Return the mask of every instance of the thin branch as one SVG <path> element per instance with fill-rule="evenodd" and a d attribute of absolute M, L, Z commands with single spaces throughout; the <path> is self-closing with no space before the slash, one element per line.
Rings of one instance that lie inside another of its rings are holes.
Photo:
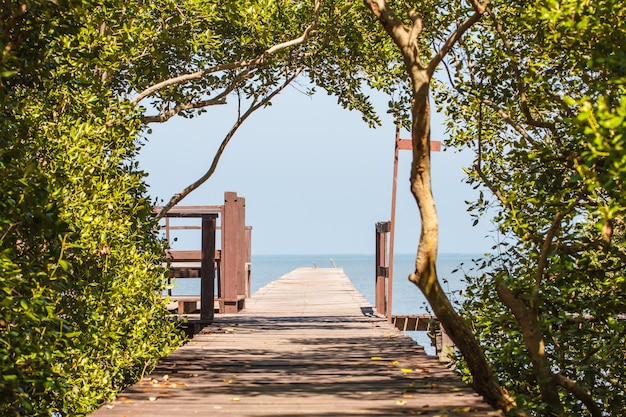
<path fill-rule="evenodd" d="M 479 115 L 478 138 L 477 163 L 473 166 L 479 176 L 483 182 L 502 204 L 505 206 L 508 204 L 508 200 L 504 196 L 499 189 L 496 188 L 494 184 L 490 181 L 488 179 L 482 170 L 482 120 L 483 116 L 482 111 L 482 105 L 479 105 Z"/>
<path fill-rule="evenodd" d="M 180 112 L 188 109 L 197 108 L 201 108 L 213 105 L 226 104 L 226 98 L 232 91 L 236 89 L 239 83 L 253 74 L 253 69 L 246 69 L 236 76 L 222 92 L 211 99 L 197 102 L 185 103 L 179 105 L 172 109 L 155 116 L 146 116 L 143 120 L 144 123 L 159 122 L 164 122 Z"/>
<path fill-rule="evenodd" d="M 520 105 L 527 123 L 535 127 L 547 129 L 554 133 L 556 129 L 553 123 L 544 122 L 536 119 L 533 117 L 528 106 L 525 86 L 521 72 L 516 62 L 512 51 L 513 49 L 505 34 L 503 29 L 496 17 L 494 13 L 490 13 L 494 26 L 494 27 L 504 45 L 505 50 L 510 59 L 510 61 L 513 67 L 515 77 L 517 81 L 518 91 L 520 98 Z"/>
<path fill-rule="evenodd" d="M 444 44 L 437 53 L 431 60 L 428 65 L 427 70 L 429 77 L 432 77 L 436 69 L 445 56 L 449 51 L 464 34 L 468 30 L 477 22 L 479 21 L 486 9 L 488 2 L 483 5 L 483 4 L 473 1 L 475 12 L 468 18 L 452 33 Z M 482 7 L 478 7 L 479 4 Z"/>
<path fill-rule="evenodd" d="M 142 120 L 144 124 L 157 123 L 164 123 L 172 117 L 183 111 L 193 109 L 197 109 L 206 107 L 214 105 L 219 105 L 226 104 L 226 100 L 223 96 L 222 98 L 199 101 L 187 103 L 180 104 L 172 109 L 166 111 L 155 115 L 144 116 Z"/>
<path fill-rule="evenodd" d="M 167 87 L 180 84 L 186 82 L 200 79 L 209 74 L 219 72 L 248 67 L 252 68 L 263 64 L 269 56 L 288 48 L 306 43 L 311 36 L 312 32 L 318 27 L 321 4 L 321 0 L 316 0 L 314 8 L 314 20 L 304 31 L 300 37 L 274 45 L 262 53 L 261 55 L 254 59 L 219 65 L 215 67 L 177 76 L 163 81 L 151 86 L 144 90 L 131 100 L 131 103 L 137 104 L 147 97 Z"/>
<path fill-rule="evenodd" d="M 504 110 L 499 107 L 493 102 L 489 100 L 485 99 L 481 99 L 481 102 L 488 106 L 497 112 L 501 116 L 503 121 L 509 125 L 525 139 L 530 142 L 535 142 L 535 139 L 518 123 L 512 119 L 511 115 Z"/>
<path fill-rule="evenodd" d="M 155 220 L 157 222 L 173 207 L 208 180 L 214 173 L 221 157 L 231 139 L 243 123 L 253 112 L 266 105 L 280 92 L 295 79 L 296 79 L 305 68 L 302 67 L 297 70 L 280 86 L 258 102 L 254 101 L 250 106 L 245 113 L 241 114 L 231 128 L 222 141 L 217 151 L 214 156 L 212 163 L 208 170 L 200 178 L 172 197 L 166 205 L 162 207 L 158 214 L 156 215 Z"/>
<path fill-rule="evenodd" d="M 460 38 L 459 44 L 466 57 L 467 66 L 467 70 L 470 78 L 470 86 L 476 90 L 480 90 L 481 88 L 477 83 L 471 55 L 469 48 L 464 40 Z M 453 54 L 454 58 L 458 68 L 460 68 L 461 59 L 459 57 L 456 53 Z"/>
<path fill-rule="evenodd" d="M 535 283 L 538 288 L 540 286 L 547 263 L 547 257 L 552 246 L 553 240 L 561 226 L 561 223 L 565 216 L 571 213 L 576 207 L 581 197 L 579 196 L 573 200 L 564 211 L 557 212 L 553 221 L 543 241 L 538 261 Z"/>
<path fill-rule="evenodd" d="M 448 81 L 453 90 L 458 90 L 458 89 L 454 80 L 452 76 L 452 71 L 451 71 L 448 63 L 444 60 L 442 62 L 447 75 Z M 453 53 L 454 58 L 455 62 L 458 62 L 458 58 L 457 58 L 456 54 Z"/>

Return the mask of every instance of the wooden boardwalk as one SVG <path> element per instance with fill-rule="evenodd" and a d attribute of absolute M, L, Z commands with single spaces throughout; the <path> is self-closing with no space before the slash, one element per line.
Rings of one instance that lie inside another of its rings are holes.
<path fill-rule="evenodd" d="M 247 301 L 246 308 L 242 313 L 216 316 L 215 323 L 205 329 L 179 350 L 163 359 L 151 375 L 129 388 L 114 401 L 106 404 L 91 416 L 104 417 L 222 415 L 267 417 L 274 416 L 398 416 L 415 415 L 438 416 L 500 416 L 435 358 L 425 354 L 422 347 L 374 313 L 371 306 L 354 287 L 341 268 L 324 269 L 300 268 L 286 275 L 263 288 Z"/>

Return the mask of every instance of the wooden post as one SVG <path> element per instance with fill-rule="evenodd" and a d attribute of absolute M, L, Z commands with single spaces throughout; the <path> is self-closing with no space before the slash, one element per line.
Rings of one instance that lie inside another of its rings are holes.
<path fill-rule="evenodd" d="M 214 316 L 215 280 L 215 248 L 216 214 L 203 214 L 202 217 L 201 268 L 201 306 L 200 317 L 201 321 L 206 321 L 213 322 Z"/>
<path fill-rule="evenodd" d="M 381 314 L 388 315 L 388 302 L 387 283 L 389 268 L 387 262 L 387 235 L 389 231 L 390 222 L 378 222 L 376 225 L 376 282 L 375 286 L 376 290 L 375 303 L 376 310 Z M 390 313 L 387 319 L 391 319 Z"/>
<path fill-rule="evenodd" d="M 245 198 L 237 196 L 236 192 L 225 192 L 222 222 L 222 258 L 223 274 L 221 278 L 221 294 L 223 306 L 221 309 L 225 313 L 235 313 L 239 311 L 240 303 L 242 307 L 245 299 L 245 285 L 246 280 L 245 263 L 246 241 L 245 236 Z"/>
<path fill-rule="evenodd" d="M 396 123 L 395 136 L 394 163 L 393 172 L 392 192 L 391 219 L 389 229 L 389 255 L 388 273 L 387 286 L 388 296 L 386 310 L 387 318 L 391 323 L 392 317 L 392 310 L 393 296 L 394 260 L 395 228 L 396 206 L 397 183 L 399 150 L 413 150 L 412 139 L 401 139 L 400 134 L 400 125 Z M 430 150 L 437 152 L 441 150 L 441 142 L 431 140 L 430 145 Z"/>
<path fill-rule="evenodd" d="M 247 294 L 247 274 L 246 270 L 247 256 L 247 243 L 245 225 L 245 198 L 238 195 L 236 202 L 237 223 L 235 231 L 237 235 L 237 246 L 236 250 L 237 264 L 237 295 L 238 299 L 242 299 L 241 304 L 237 306 L 237 310 L 243 308 Z"/>
<path fill-rule="evenodd" d="M 247 298 L 251 296 L 251 283 L 252 267 L 251 256 L 252 226 L 245 226 L 245 247 L 246 251 L 245 256 L 245 261 L 246 269 L 245 267 L 246 283 L 246 290 L 245 294 Z"/>
<path fill-rule="evenodd" d="M 440 330 L 439 328 L 440 336 L 439 334 L 441 343 L 436 347 L 438 351 L 436 352 L 438 356 L 440 361 L 445 362 L 451 362 L 453 359 L 453 353 L 455 349 L 455 345 L 454 343 L 447 333 L 444 327 L 440 323 Z"/>

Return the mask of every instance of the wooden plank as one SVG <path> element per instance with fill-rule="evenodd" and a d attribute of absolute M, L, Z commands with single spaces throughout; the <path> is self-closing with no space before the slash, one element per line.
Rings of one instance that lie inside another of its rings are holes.
<path fill-rule="evenodd" d="M 200 262 L 201 258 L 202 250 L 167 250 L 167 255 L 171 258 L 172 262 L 178 263 L 179 262 Z M 221 250 L 215 250 L 215 259 L 219 260 L 221 255 Z"/>
<path fill-rule="evenodd" d="M 193 205 L 186 206 L 178 205 L 171 208 L 170 209 L 167 214 L 168 217 L 187 217 L 186 214 L 194 214 L 190 217 L 200 217 L 200 215 L 205 214 L 221 213 L 223 207 L 219 205 Z M 163 207 L 161 206 L 154 206 L 154 212 L 157 213 L 161 211 Z M 185 216 L 178 216 L 182 214 Z"/>
<path fill-rule="evenodd" d="M 397 146 L 399 150 L 412 150 L 412 140 L 410 139 L 398 139 Z M 430 150 L 434 152 L 438 152 L 441 151 L 441 141 L 437 141 L 431 140 L 430 145 Z"/>
<path fill-rule="evenodd" d="M 434 325 L 438 327 L 438 321 L 435 315 L 429 315 L 423 314 L 425 315 L 396 315 L 392 316 L 392 322 L 397 329 L 404 331 L 428 331 L 432 329 Z"/>
<path fill-rule="evenodd" d="M 425 354 L 423 348 L 378 315 L 370 304 L 358 293 L 340 268 L 302 268 L 292 272 L 263 288 L 247 300 L 246 309 L 240 314 L 216 315 L 214 324 L 206 327 L 182 348 L 162 360 L 152 373 L 91 415 L 97 417 L 115 417 L 206 415 L 214 416 L 229 415 L 258 417 L 306 415 L 310 417 L 335 416 L 371 416 L 439 415 L 472 417 L 502 415 L 485 404 L 483 400 L 435 358 Z"/>

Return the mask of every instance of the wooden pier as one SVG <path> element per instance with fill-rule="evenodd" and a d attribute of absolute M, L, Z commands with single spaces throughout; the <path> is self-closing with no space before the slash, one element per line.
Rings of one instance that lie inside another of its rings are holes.
<path fill-rule="evenodd" d="M 425 355 L 424 349 L 378 314 L 356 289 L 341 268 L 300 268 L 286 275 L 263 288 L 247 300 L 245 309 L 239 314 L 216 315 L 214 323 L 205 328 L 183 347 L 162 360 L 153 372 L 92 414 L 96 417 L 223 415 L 267 417 L 274 416 L 404 416 L 409 415 L 444 416 L 500 416 L 475 393 L 434 357 Z"/>

